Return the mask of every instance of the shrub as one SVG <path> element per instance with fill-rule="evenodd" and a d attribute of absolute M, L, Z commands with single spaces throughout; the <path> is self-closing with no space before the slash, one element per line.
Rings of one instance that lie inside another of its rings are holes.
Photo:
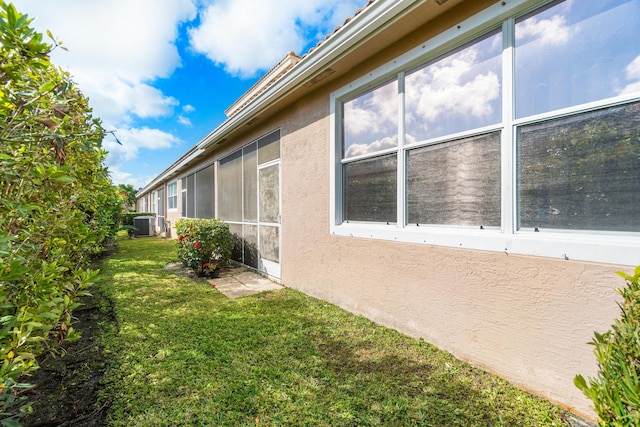
<path fill-rule="evenodd" d="M 620 272 L 616 273 L 626 279 L 627 287 L 618 290 L 624 300 L 620 305 L 621 311 L 620 318 L 615 320 L 611 329 L 602 334 L 594 333 L 595 337 L 591 344 L 595 346 L 594 353 L 597 359 L 599 370 L 597 378 L 589 378 L 589 385 L 582 375 L 577 375 L 574 380 L 575 385 L 594 403 L 595 410 L 600 419 L 600 426 L 640 426 L 640 266 L 637 266 L 633 276 Z"/>
<path fill-rule="evenodd" d="M 2 177 L 0 194 L 0 408 L 14 403 L 18 377 L 38 367 L 35 358 L 66 340 L 76 336 L 71 325 L 71 311 L 78 306 L 78 299 L 97 275 L 88 268 L 93 256 L 103 251 L 103 245 L 116 233 L 121 205 L 103 162 L 107 153 L 100 148 L 104 132 L 98 120 L 93 118 L 87 100 L 73 83 L 68 73 L 57 68 L 50 62 L 49 52 L 59 45 L 48 32 L 53 44 L 43 42 L 43 36 L 29 27 L 31 20 L 16 10 L 14 6 L 0 0 L 0 135 L 0 170 Z M 6 416 L 1 408 L 0 418 Z"/>
<path fill-rule="evenodd" d="M 183 219 L 177 221 L 175 226 L 178 237 L 178 256 L 183 265 L 191 268 L 200 276 L 212 276 L 222 267 L 229 263 L 233 247 L 233 240 L 227 224 L 221 221 L 213 219 Z"/>

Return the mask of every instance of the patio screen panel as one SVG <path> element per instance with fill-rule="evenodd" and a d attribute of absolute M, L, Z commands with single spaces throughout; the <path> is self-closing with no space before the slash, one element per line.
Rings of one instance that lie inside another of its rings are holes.
<path fill-rule="evenodd" d="M 213 164 L 195 173 L 195 216 L 198 218 L 214 218 L 215 214 L 214 197 L 215 197 L 214 174 L 214 169 Z"/>

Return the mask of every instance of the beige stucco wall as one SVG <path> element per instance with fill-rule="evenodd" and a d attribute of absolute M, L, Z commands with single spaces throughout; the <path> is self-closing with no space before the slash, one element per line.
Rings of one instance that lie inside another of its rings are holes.
<path fill-rule="evenodd" d="M 595 330 L 606 330 L 618 313 L 615 288 L 624 284 L 614 271 L 627 267 L 514 255 L 366 239 L 332 236 L 329 229 L 329 98 L 327 93 L 319 93 L 294 106 L 288 120 L 282 122 L 282 234 L 282 280 L 285 285 L 325 300 L 415 337 L 421 337 L 460 358 L 505 378 L 515 384 L 591 418 L 595 417 L 590 403 L 573 384 L 575 374 L 595 375 L 596 365 L 589 342 Z"/>

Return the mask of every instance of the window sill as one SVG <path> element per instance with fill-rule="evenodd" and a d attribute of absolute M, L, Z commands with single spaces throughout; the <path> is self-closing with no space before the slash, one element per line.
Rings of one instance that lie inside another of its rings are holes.
<path fill-rule="evenodd" d="M 407 226 L 403 228 L 396 225 L 357 223 L 346 223 L 331 227 L 331 235 L 382 240 L 456 248 L 478 250 L 570 260 L 585 261 L 634 266 L 640 263 L 640 236 L 636 233 L 629 235 L 572 233 L 555 231 L 521 231 L 509 234 L 494 228 L 479 229 L 424 226 Z"/>

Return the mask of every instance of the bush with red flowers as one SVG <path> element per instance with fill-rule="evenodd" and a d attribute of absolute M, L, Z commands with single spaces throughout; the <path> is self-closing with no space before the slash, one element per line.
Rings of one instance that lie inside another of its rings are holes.
<path fill-rule="evenodd" d="M 230 259 L 233 246 L 232 236 L 226 223 L 213 219 L 190 219 L 184 218 L 177 221 L 175 226 L 178 237 L 178 257 L 184 266 L 192 268 L 199 276 L 212 277 L 216 276 L 220 268 L 227 265 Z"/>

